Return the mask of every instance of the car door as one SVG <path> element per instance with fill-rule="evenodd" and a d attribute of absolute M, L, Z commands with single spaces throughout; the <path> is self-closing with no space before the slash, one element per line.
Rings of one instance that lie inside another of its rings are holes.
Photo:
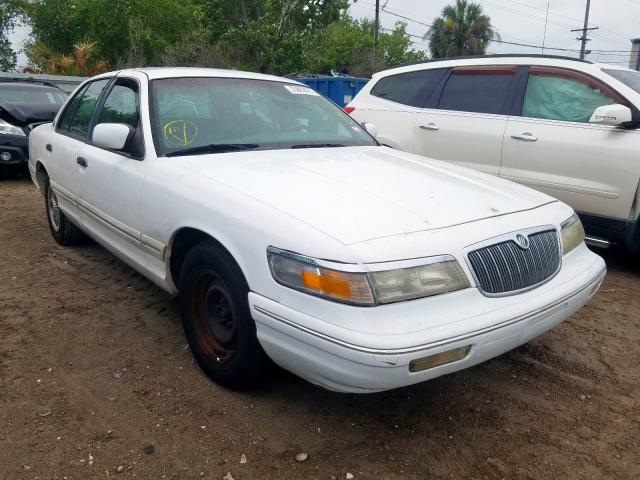
<path fill-rule="evenodd" d="M 462 66 L 453 68 L 438 92 L 432 98 L 429 105 L 417 115 L 414 136 L 414 152 L 428 157 L 444 160 L 492 174 L 499 174 L 503 136 L 511 103 L 513 89 L 518 68 L 514 66 Z"/>
<path fill-rule="evenodd" d="M 61 208 L 79 223 L 83 224 L 83 216 L 77 206 L 76 200 L 83 181 L 83 170 L 76 162 L 79 153 L 87 141 L 89 125 L 95 108 L 104 88 L 108 85 L 110 78 L 103 78 L 87 83 L 82 86 L 68 103 L 56 121 L 55 127 L 46 146 L 46 166 L 52 186 L 58 193 L 57 197 Z"/>
<path fill-rule="evenodd" d="M 377 140 L 384 145 L 407 151 L 413 151 L 414 126 L 416 121 L 416 116 L 432 94 L 441 80 L 449 70 L 445 68 L 431 68 L 385 76 L 378 80 L 370 90 L 369 95 L 363 94 L 357 96 L 349 110 L 352 117 L 362 123 L 372 123 L 378 132 Z"/>
<path fill-rule="evenodd" d="M 140 109 L 141 87 L 144 83 L 135 77 L 117 77 L 104 94 L 94 118 L 91 130 L 99 123 L 117 123 L 129 125 L 132 129 L 132 135 L 122 151 L 113 151 L 97 147 L 89 141 L 81 150 L 78 157 L 83 166 L 83 182 L 79 200 L 86 214 L 87 229 L 111 250 L 139 269 L 145 270 L 149 260 L 148 253 L 143 247 L 141 241 L 141 230 L 140 201 L 143 182 L 150 165 L 145 159 L 145 148 Z"/>
<path fill-rule="evenodd" d="M 505 133 L 500 175 L 549 194 L 570 205 L 577 211 L 586 214 L 587 224 L 592 220 L 590 216 L 619 220 L 617 228 L 623 228 L 633 202 L 640 177 L 639 151 L 640 135 L 639 131 L 588 123 L 597 106 L 619 103 L 630 106 L 626 99 L 602 81 L 582 72 L 563 68 L 532 65 L 529 70 L 525 85 L 516 104 L 516 114 L 509 119 Z"/>

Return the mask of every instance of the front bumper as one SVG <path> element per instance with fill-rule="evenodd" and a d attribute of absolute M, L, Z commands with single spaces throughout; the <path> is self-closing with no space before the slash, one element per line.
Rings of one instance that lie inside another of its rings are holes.
<path fill-rule="evenodd" d="M 606 273 L 604 261 L 582 245 L 564 257 L 562 269 L 552 280 L 532 291 L 498 299 L 487 298 L 474 288 L 435 297 L 381 307 L 359 308 L 359 313 L 368 311 L 374 320 L 363 328 L 338 327 L 335 323 L 284 305 L 254 293 L 249 294 L 250 307 L 256 323 L 259 341 L 267 353 L 277 364 L 313 383 L 331 390 L 346 392 L 375 392 L 413 384 L 469 367 L 502 354 L 546 332 L 579 310 L 598 289 Z M 465 346 L 471 346 L 466 358 L 419 372 L 411 372 L 408 367 L 411 361 Z M 407 335 L 385 334 L 385 325 L 401 320 Z M 361 314 L 352 325 L 362 322 Z"/>

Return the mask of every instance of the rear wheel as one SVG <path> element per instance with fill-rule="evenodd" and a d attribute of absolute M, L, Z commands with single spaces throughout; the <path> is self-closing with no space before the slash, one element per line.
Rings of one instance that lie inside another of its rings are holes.
<path fill-rule="evenodd" d="M 226 386 L 237 388 L 250 385 L 264 370 L 269 362 L 257 339 L 255 323 L 251 316 L 248 301 L 249 290 L 245 278 L 233 258 L 214 241 L 204 241 L 192 249 L 184 260 L 179 282 L 180 288 L 180 305 L 185 333 L 194 356 L 203 370 L 215 381 Z"/>
<path fill-rule="evenodd" d="M 52 236 L 60 245 L 68 246 L 80 243 L 87 237 L 78 229 L 62 211 L 59 207 L 58 199 L 57 195 L 51 186 L 48 177 L 45 181 L 45 203 L 48 222 Z"/>

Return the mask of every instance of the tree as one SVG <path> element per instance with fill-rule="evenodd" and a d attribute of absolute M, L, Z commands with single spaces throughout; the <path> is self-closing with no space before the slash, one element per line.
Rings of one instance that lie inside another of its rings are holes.
<path fill-rule="evenodd" d="M 23 15 L 31 26 L 34 43 L 42 43 L 52 54 L 73 55 L 75 46 L 84 43 L 89 44 L 94 43 L 93 51 L 97 58 L 104 59 L 112 68 L 131 47 L 133 35 L 137 37 L 145 64 L 152 64 L 158 54 L 177 42 L 185 33 L 199 28 L 202 17 L 199 4 L 194 0 L 19 0 Z M 38 58 L 29 58 L 37 64 Z"/>
<path fill-rule="evenodd" d="M 360 76 L 372 74 L 374 24 L 369 20 L 356 21 L 348 15 L 348 0 L 55 0 L 10 0 L 20 4 L 25 21 L 31 25 L 32 41 L 27 50 L 28 57 L 35 66 L 48 73 L 63 71 L 93 71 L 98 68 L 120 68 L 159 65 L 218 67 L 234 68 L 285 75 L 293 73 L 328 73 L 345 69 Z M 392 31 L 381 31 L 374 65 L 379 69 L 424 58 L 424 52 L 414 50 L 404 24 L 398 23 Z M 78 63 L 78 53 L 84 63 Z M 76 46 L 84 46 L 79 52 Z"/>
<path fill-rule="evenodd" d="M 425 38 L 428 38 L 431 53 L 434 58 L 471 55 L 485 55 L 488 44 L 493 40 L 499 40 L 500 36 L 491 23 L 490 17 L 483 14 L 482 8 L 479 4 L 471 3 L 466 0 L 456 0 L 455 5 L 446 6 L 439 17 L 435 19 Z"/>
<path fill-rule="evenodd" d="M 345 12 L 338 22 L 333 23 L 324 32 L 319 32 L 316 39 L 309 46 L 306 51 L 305 66 L 307 72 L 320 73 L 329 73 L 333 70 L 338 72 L 347 71 L 350 75 L 361 76 L 369 76 L 373 73 L 374 61 L 374 22 L 368 19 L 356 20 L 351 17 Z M 380 32 L 375 62 L 376 71 L 406 63 L 423 60 L 426 56 L 424 52 L 412 49 L 412 43 L 406 32 L 406 24 L 399 21 L 391 32 Z"/>
<path fill-rule="evenodd" d="M 341 13 L 348 8 L 348 0 L 240 0 L 231 2 L 227 0 L 201 0 L 211 42 L 217 45 L 221 53 L 239 68 L 279 74 L 286 74 L 299 69 L 304 63 L 304 53 L 319 31 L 323 31 L 340 18 Z"/>
<path fill-rule="evenodd" d="M 8 33 L 12 30 L 15 24 L 16 13 L 11 3 L 4 1 L 0 1 L 0 71 L 9 71 L 14 69 L 16 65 L 16 54 L 13 50 L 10 42 L 8 38 Z"/>
<path fill-rule="evenodd" d="M 78 76 L 93 76 L 107 71 L 107 62 L 96 56 L 96 42 L 82 42 L 75 45 L 71 54 L 60 54 L 52 51 L 40 41 L 30 46 L 28 50 L 29 56 L 42 66 L 47 73 L 52 74 Z"/>

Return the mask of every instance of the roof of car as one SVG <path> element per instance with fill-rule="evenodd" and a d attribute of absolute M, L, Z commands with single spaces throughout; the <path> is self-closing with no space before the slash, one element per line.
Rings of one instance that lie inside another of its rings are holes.
<path fill-rule="evenodd" d="M 544 59 L 565 60 L 591 64 L 591 61 L 574 57 L 558 55 L 536 54 L 489 54 L 485 55 L 474 55 L 438 58 L 430 59 L 403 65 L 403 66 L 408 65 L 428 63 L 447 61 L 458 60 L 462 61 L 476 59 L 494 59 L 503 58 L 516 59 L 514 58 L 523 59 Z"/>
<path fill-rule="evenodd" d="M 64 92 L 61 88 L 56 85 L 51 83 L 33 80 L 19 80 L 0 78 L 0 87 L 6 86 L 11 87 L 16 87 L 27 89 L 51 90 L 53 89 Z"/>
<path fill-rule="evenodd" d="M 294 80 L 271 75 L 234 70 L 207 68 L 183 67 L 150 67 L 146 68 L 138 68 L 122 70 L 115 72 L 109 72 L 100 76 L 108 76 L 116 73 L 120 75 L 129 72 L 141 72 L 147 75 L 150 80 L 166 78 L 211 77 L 249 79 L 277 81 L 288 83 L 299 83 Z"/>
<path fill-rule="evenodd" d="M 399 73 L 407 72 L 424 69 L 439 68 L 445 68 L 466 65 L 504 65 L 508 64 L 513 65 L 532 64 L 550 66 L 560 66 L 578 68 L 582 70 L 586 70 L 602 67 L 587 60 L 583 60 L 573 57 L 553 55 L 529 54 L 494 54 L 496 55 L 472 56 L 454 57 L 434 59 L 418 62 L 397 67 L 373 74 L 373 78 Z"/>

